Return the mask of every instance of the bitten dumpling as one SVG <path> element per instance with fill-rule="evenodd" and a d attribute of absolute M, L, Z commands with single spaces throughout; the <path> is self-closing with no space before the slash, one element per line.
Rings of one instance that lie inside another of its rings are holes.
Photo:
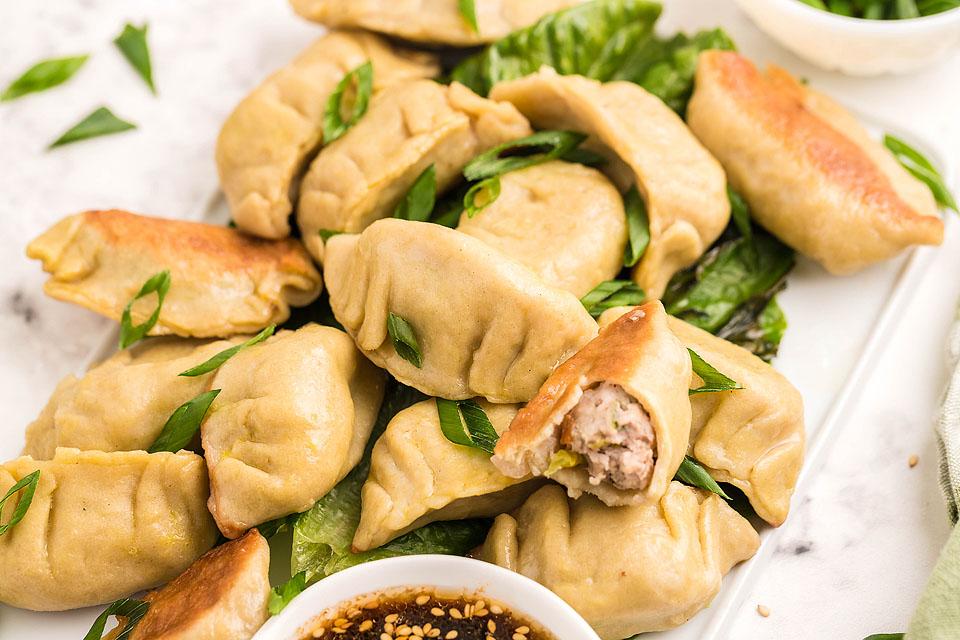
<path fill-rule="evenodd" d="M 27 429 L 24 454 L 43 461 L 52 458 L 57 447 L 71 447 L 83 450 L 119 451 L 147 450 L 159 435 L 165 423 L 177 407 L 209 389 L 212 374 L 182 378 L 178 374 L 205 361 L 238 341 L 200 341 L 169 337 L 142 342 L 129 349 L 120 351 L 91 369 L 79 379 L 71 375 L 60 382 L 41 414 Z"/>
<path fill-rule="evenodd" d="M 0 602 L 27 609 L 49 611 L 72 609 L 110 602 L 172 579 L 213 546 L 217 536 L 216 527 L 206 508 L 207 472 L 202 458 L 192 453 L 102 452 L 60 448 L 51 461 L 35 461 L 27 455 L 0 466 L 0 496 L 21 479 L 39 468 L 40 476 L 36 492 L 23 520 L 0 537 Z M 8 521 L 17 501 L 11 498 L 4 510 L 3 521 Z"/>
<path fill-rule="evenodd" d="M 510 103 L 498 103 L 479 96 L 458 82 L 447 86 L 428 80 L 421 80 L 392 87 L 375 96 L 364 116 L 339 139 L 324 148 L 311 165 L 303 181 L 297 215 L 304 242 L 311 254 L 320 261 L 324 257 L 321 230 L 360 232 L 377 219 L 389 217 L 419 175 L 432 164 L 435 168 L 438 192 L 443 192 L 459 179 L 463 167 L 477 155 L 497 145 L 533 133 L 527 121 Z"/>
<path fill-rule="evenodd" d="M 27 256 L 42 261 L 44 270 L 52 275 L 43 288 L 53 298 L 74 303 L 118 321 L 123 310 L 149 278 L 168 269 L 172 280 L 158 320 L 148 335 L 174 334 L 186 337 L 221 337 L 258 332 L 269 324 L 284 322 L 290 315 L 290 306 L 305 306 L 320 296 L 322 278 L 297 240 L 267 241 L 253 238 L 230 228 L 200 223 L 149 217 L 118 210 L 82 212 L 63 219 L 28 245 Z M 144 322 L 156 307 L 157 297 L 152 294 L 134 303 L 131 316 L 135 325 Z"/>
<path fill-rule="evenodd" d="M 400 381 L 432 396 L 458 400 L 482 396 L 495 403 L 523 402 L 532 397 L 554 367 L 595 336 L 598 327 L 574 294 L 550 287 L 527 268 L 479 240 L 440 225 L 386 218 L 373 224 L 360 235 L 337 235 L 328 242 L 325 269 L 328 277 L 331 306 L 336 317 L 366 356 Z M 423 359 L 421 368 L 398 355 L 387 331 L 388 314 L 393 314 L 411 325 Z"/>
<path fill-rule="evenodd" d="M 652 297 L 660 297 L 673 273 L 694 263 L 725 228 L 731 214 L 723 169 L 697 140 L 678 116 L 658 98 L 631 82 L 600 83 L 581 76 L 560 76 L 551 68 L 542 68 L 538 74 L 496 85 L 491 92 L 492 99 L 510 101 L 538 128 L 575 130 L 591 136 L 585 145 L 604 155 L 608 161 L 604 169 L 623 191 L 635 184 L 646 205 L 651 242 L 633 272 L 633 279 Z"/>
<path fill-rule="evenodd" d="M 303 17 L 330 27 L 359 27 L 412 41 L 463 47 L 496 41 L 514 31 L 531 25 L 543 16 L 577 4 L 584 0 L 476 0 L 474 4 L 478 30 L 474 30 L 466 20 L 457 0 L 424 0 L 399 2 L 388 0 L 290 0 L 294 10 Z"/>
<path fill-rule="evenodd" d="M 615 278 L 622 268 L 627 232 L 623 201 L 617 190 L 601 172 L 580 164 L 554 161 L 505 174 L 500 177 L 501 190 L 498 198 L 471 218 L 462 213 L 457 230 L 480 239 L 529 267 L 547 283 L 582 297 L 601 282 Z"/>
<path fill-rule="evenodd" d="M 691 414 L 688 391 L 692 368 L 689 353 L 668 328 L 666 314 L 660 301 L 653 301 L 630 311 L 602 329 L 599 335 L 552 373 L 535 397 L 520 411 L 496 446 L 492 461 L 506 476 L 521 477 L 530 474 L 548 476 L 566 486 L 572 498 L 586 492 L 598 496 L 606 505 L 617 506 L 658 500 L 665 493 L 687 451 Z"/>
<path fill-rule="evenodd" d="M 568 602 L 589 622 L 603 640 L 621 640 L 643 632 L 663 630 L 679 626 L 709 604 L 720 589 L 722 578 L 733 566 L 755 555 L 760 539 L 749 523 L 718 496 L 673 481 L 660 501 L 627 507 L 609 508 L 591 496 L 569 501 L 561 488 L 551 484 L 537 491 L 513 516 L 504 514 L 496 519 L 479 557 L 520 573 L 546 586 Z"/>
<path fill-rule="evenodd" d="M 931 191 L 899 165 L 896 159 L 845 110 L 825 96 L 807 88 L 782 69 L 774 66 L 762 75 L 749 60 L 733 52 L 710 51 L 701 55 L 687 117 L 691 129 L 723 164 L 732 186 L 745 196 L 757 221 L 787 244 L 822 264 L 831 274 L 850 274 L 872 263 L 888 259 L 913 244 L 941 244 L 944 229 Z"/>
<path fill-rule="evenodd" d="M 234 220 L 241 230 L 266 238 L 283 238 L 290 234 L 289 216 L 292 210 L 291 193 L 296 191 L 296 182 L 305 164 L 322 142 L 323 118 L 327 101 L 337 85 L 347 73 L 369 61 L 374 68 L 373 89 L 379 90 L 393 83 L 436 75 L 439 69 L 433 56 L 400 49 L 374 34 L 350 31 L 335 31 L 318 39 L 289 64 L 272 75 L 238 104 L 223 125 L 217 141 L 216 160 L 220 181 Z"/>
<path fill-rule="evenodd" d="M 359 462 L 373 426 L 384 391 L 384 375 L 358 352 L 349 336 L 334 328 L 311 324 L 296 331 L 282 331 L 262 343 L 243 350 L 219 368 L 210 387 L 223 390 L 214 401 L 200 430 L 210 477 L 210 510 L 224 535 L 233 539 L 255 525 L 291 513 L 305 511 L 341 480 Z"/>
<path fill-rule="evenodd" d="M 780 373 L 747 350 L 671 316 L 667 321 L 671 331 L 688 348 L 694 351 L 719 371 L 744 388 L 730 391 L 691 395 L 692 417 L 690 454 L 700 462 L 717 481 L 729 483 L 743 491 L 758 515 L 773 526 L 779 526 L 787 518 L 790 502 L 803 461 L 805 436 L 802 398 L 797 389 Z M 608 310 L 600 318 L 601 328 L 614 321 L 631 308 L 622 307 Z M 690 388 L 701 386 L 702 381 L 694 375 Z"/>
<path fill-rule="evenodd" d="M 360 520 L 353 542 L 354 549 L 362 551 L 377 547 L 405 533 L 435 521 L 494 516 L 517 508 L 541 483 L 529 477 L 517 479 L 506 477 L 491 464 L 489 454 L 481 450 L 455 444 L 446 439 L 441 430 L 436 401 L 431 398 L 402 411 L 393 418 L 373 448 L 370 471 L 362 490 L 362 508 Z M 519 408 L 515 405 L 497 405 L 478 401 L 498 433 L 504 432 Z"/>
<path fill-rule="evenodd" d="M 180 575 L 162 588 L 147 594 L 143 599 L 150 604 L 148 611 L 129 636 L 130 640 L 250 640 L 269 616 L 267 607 L 271 588 L 269 578 L 270 550 L 266 539 L 254 529 L 240 538 L 223 544 L 205 554 Z M 106 638 L 114 639 L 121 627 Z"/>

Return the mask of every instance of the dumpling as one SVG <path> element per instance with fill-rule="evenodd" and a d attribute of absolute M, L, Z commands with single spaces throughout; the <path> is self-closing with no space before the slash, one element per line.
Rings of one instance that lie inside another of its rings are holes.
<path fill-rule="evenodd" d="M 457 230 L 480 239 L 529 267 L 547 283 L 581 297 L 600 283 L 614 278 L 622 268 L 627 232 L 623 202 L 619 193 L 602 173 L 580 164 L 554 161 L 501 175 L 500 196 L 472 218 L 462 213 Z"/>
<path fill-rule="evenodd" d="M 941 244 L 944 229 L 931 191 L 902 168 L 893 156 L 846 111 L 825 96 L 807 88 L 782 69 L 774 66 L 762 75 L 751 62 L 734 52 L 708 51 L 700 56 L 694 92 L 686 115 L 692 130 L 725 167 L 732 186 L 745 196 L 757 221 L 787 244 L 822 264 L 832 274 L 847 274 L 889 258 L 912 244 Z"/>
<path fill-rule="evenodd" d="M 217 538 L 216 527 L 206 508 L 207 472 L 202 458 L 192 453 L 102 452 L 60 448 L 51 461 L 35 461 L 27 455 L 0 466 L 0 495 L 33 471 L 40 470 L 40 479 L 33 500 L 23 520 L 0 537 L 0 602 L 24 609 L 55 611 L 107 603 L 172 579 L 213 546 Z M 5 507 L 4 522 L 9 518 L 16 502 L 11 499 Z"/>
<path fill-rule="evenodd" d="M 303 181 L 297 215 L 304 242 L 311 254 L 319 260 L 323 258 L 323 241 L 319 233 L 322 229 L 358 233 L 377 219 L 390 216 L 418 176 L 432 164 L 435 168 L 438 191 L 442 192 L 459 179 L 463 167 L 478 154 L 504 142 L 532 134 L 528 121 L 511 105 L 482 98 L 457 82 L 447 86 L 428 80 L 421 80 L 392 87 L 374 97 L 365 115 L 342 137 L 323 149 L 311 165 Z"/>
<path fill-rule="evenodd" d="M 660 301 L 652 301 L 627 313 L 600 331 L 600 335 L 551 373 L 536 396 L 518 414 L 497 444 L 492 461 L 504 474 L 517 478 L 529 474 L 546 475 L 566 486 L 574 499 L 585 492 L 596 495 L 607 505 L 616 506 L 658 500 L 667 489 L 687 451 L 691 419 L 688 385 L 691 378 L 691 361 L 688 352 L 668 328 L 666 314 Z"/>
<path fill-rule="evenodd" d="M 433 56 L 400 49 L 374 34 L 350 31 L 334 31 L 318 39 L 289 64 L 269 77 L 237 106 L 224 123 L 216 144 L 216 161 L 221 185 L 238 228 L 252 234 L 274 239 L 290 235 L 289 217 L 292 210 L 291 194 L 296 188 L 295 183 L 304 167 L 321 143 L 325 108 L 328 99 L 345 74 L 370 60 L 374 68 L 373 89 L 379 90 L 393 83 L 437 75 L 439 68 Z"/>
<path fill-rule="evenodd" d="M 504 476 L 491 464 L 489 454 L 481 450 L 455 444 L 446 439 L 441 430 L 436 402 L 432 398 L 397 413 L 373 448 L 369 475 L 362 489 L 362 508 L 360 520 L 353 542 L 354 549 L 362 551 L 378 547 L 405 533 L 435 521 L 494 516 L 518 507 L 541 483 L 528 477 L 515 479 Z M 495 405 L 478 401 L 498 433 L 504 432 L 518 410 L 518 405 Z"/>
<path fill-rule="evenodd" d="M 358 27 L 398 37 L 406 40 L 462 47 L 496 41 L 514 31 L 531 25 L 543 16 L 577 4 L 584 0 L 476 0 L 474 4 L 478 31 L 474 31 L 462 14 L 457 0 L 407 0 L 399 2 L 386 0 L 290 0 L 295 12 L 308 19 L 331 27 Z"/>
<path fill-rule="evenodd" d="M 610 508 L 591 496 L 569 501 L 561 488 L 551 484 L 539 490 L 513 515 L 498 516 L 483 546 L 480 557 L 534 579 L 559 595 L 583 616 L 603 640 L 621 640 L 643 632 L 663 630 L 679 626 L 709 604 L 720 589 L 722 578 L 733 566 L 753 556 L 759 545 L 759 537 L 748 521 L 716 495 L 673 482 L 660 500 L 630 507 Z"/>
<path fill-rule="evenodd" d="M 635 183 L 645 203 L 649 220 L 650 243 L 633 274 L 634 280 L 652 297 L 659 297 L 675 272 L 694 263 L 726 227 L 730 214 L 724 172 L 719 164 L 701 145 L 678 116 L 658 98 L 631 82 L 600 83 L 581 76 L 562 76 L 546 66 L 537 74 L 496 85 L 491 92 L 492 99 L 512 102 L 537 128 L 574 130 L 590 135 L 587 146 L 603 154 L 608 160 L 605 170 L 623 191 Z"/>
<path fill-rule="evenodd" d="M 250 640 L 269 617 L 267 607 L 271 589 L 269 579 L 270 550 L 266 539 L 254 529 L 238 539 L 222 544 L 201 557 L 179 576 L 160 589 L 149 593 L 143 598 L 150 605 L 146 614 L 129 636 L 130 640 Z M 113 638 L 122 626 L 107 638 Z"/>
<path fill-rule="evenodd" d="M 117 353 L 91 369 L 79 379 L 71 375 L 61 381 L 39 417 L 27 428 L 24 454 L 40 460 L 51 459 L 58 447 L 72 447 L 84 450 L 119 451 L 147 450 L 159 435 L 166 421 L 177 407 L 209 389 L 211 374 L 194 377 L 178 377 L 179 373 L 201 363 L 234 344 L 237 340 L 204 342 L 176 338 L 160 338 L 144 342 Z"/>
<path fill-rule="evenodd" d="M 220 337 L 257 332 L 272 323 L 284 322 L 289 316 L 291 306 L 305 306 L 320 296 L 322 278 L 297 240 L 267 241 L 253 238 L 229 228 L 200 223 L 143 216 L 119 210 L 90 211 L 66 217 L 28 245 L 27 256 L 42 261 L 44 270 L 52 275 L 43 288 L 49 296 L 77 304 L 118 321 L 123 310 L 149 278 L 164 270 L 170 270 L 171 284 L 156 324 L 148 335 L 174 334 L 186 337 Z M 144 322 L 157 305 L 153 294 L 134 303 L 131 316 L 135 324 Z"/>
<path fill-rule="evenodd" d="M 360 235 L 337 235 L 328 242 L 325 268 L 329 282 L 330 302 L 335 315 L 366 356 L 404 383 L 429 395 L 458 400 L 482 396 L 495 403 L 523 402 L 532 397 L 553 368 L 595 336 L 598 327 L 574 294 L 547 286 L 530 270 L 477 239 L 436 224 L 387 219 L 376 222 Z M 411 325 L 422 355 L 422 367 L 415 366 L 397 353 L 387 332 L 388 313 L 396 315 Z"/>
<path fill-rule="evenodd" d="M 210 386 L 221 390 L 200 430 L 210 477 L 210 510 L 224 535 L 233 539 L 255 525 L 291 513 L 304 511 L 329 491 L 359 462 L 373 426 L 384 391 L 384 375 L 358 352 L 349 336 L 334 328 L 311 324 L 296 331 L 283 331 L 261 343 L 243 350 L 219 368 Z"/>
<path fill-rule="evenodd" d="M 805 436 L 802 397 L 796 388 L 780 373 L 747 350 L 674 317 L 668 317 L 670 331 L 687 347 L 694 351 L 715 368 L 741 385 L 740 390 L 691 395 L 692 419 L 690 452 L 717 481 L 730 483 L 743 491 L 758 515 L 774 527 L 782 524 L 788 514 L 790 502 L 803 461 Z M 601 328 L 611 323 L 631 309 L 621 307 L 608 310 L 600 318 Z M 694 375 L 690 387 L 699 387 L 703 382 Z"/>

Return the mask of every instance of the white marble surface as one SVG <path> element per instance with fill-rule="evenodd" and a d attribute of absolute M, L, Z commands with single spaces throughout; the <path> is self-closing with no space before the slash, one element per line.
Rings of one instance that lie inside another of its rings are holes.
<path fill-rule="evenodd" d="M 199 217 L 217 186 L 211 151 L 220 121 L 242 94 L 310 41 L 317 29 L 296 19 L 282 0 L 244 2 L 202 0 L 186 3 L 110 0 L 82 0 L 58 3 L 0 2 L 0 85 L 40 58 L 84 52 L 95 54 L 71 82 L 55 90 L 0 105 L 0 200 L 3 204 L 0 262 L 5 272 L 0 284 L 0 403 L 6 415 L 0 430 L 0 460 L 18 454 L 25 425 L 36 416 L 59 377 L 80 370 L 89 352 L 100 344 L 108 323 L 87 312 L 43 297 L 41 269 L 23 256 L 24 244 L 61 216 L 85 208 L 118 207 L 169 217 Z M 797 499 L 775 556 L 739 610 L 731 639 L 861 638 L 871 632 L 902 630 L 949 528 L 936 483 L 935 450 L 930 421 L 945 377 L 941 347 L 960 292 L 960 237 L 952 232 L 903 316 L 900 334 L 890 342 L 855 412 L 834 443 L 818 476 Z M 666 27 L 725 26 L 745 52 L 760 61 L 777 61 L 852 104 L 944 142 L 946 147 L 960 153 L 960 56 L 921 74 L 901 78 L 851 79 L 813 69 L 768 40 L 727 0 L 667 0 Z M 148 20 L 159 96 L 155 99 L 110 44 L 125 20 Z M 139 130 L 46 152 L 45 144 L 101 103 L 140 125 Z M 759 602 L 770 608 L 771 616 L 763 619 L 754 610 Z M 826 319 L 843 315 L 843 308 L 824 308 Z M 4 631 L 5 610 L 0 611 L 0 637 L 14 637 Z M 918 453 L 920 465 L 910 470 L 906 459 Z M 54 622 L 43 637 L 61 637 Z"/>

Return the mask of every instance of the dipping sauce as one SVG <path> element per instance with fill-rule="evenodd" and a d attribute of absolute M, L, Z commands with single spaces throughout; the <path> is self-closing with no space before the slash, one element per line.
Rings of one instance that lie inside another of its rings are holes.
<path fill-rule="evenodd" d="M 423 638 L 449 640 L 556 640 L 555 636 L 543 630 L 541 626 L 510 610 L 508 606 L 480 595 L 449 596 L 427 589 L 386 592 L 362 597 L 324 613 L 307 625 L 302 640 L 419 640 Z"/>

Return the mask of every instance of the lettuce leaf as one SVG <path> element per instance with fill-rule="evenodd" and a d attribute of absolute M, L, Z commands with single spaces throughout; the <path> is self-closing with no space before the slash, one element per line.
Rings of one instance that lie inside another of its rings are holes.
<path fill-rule="evenodd" d="M 398 383 L 386 396 L 362 461 L 349 475 L 309 510 L 299 515 L 294 523 L 291 569 L 293 575 L 304 571 L 308 584 L 352 566 L 373 560 L 404 555 L 432 553 L 462 555 L 483 542 L 489 527 L 488 520 L 469 520 L 432 523 L 398 538 L 379 548 L 359 553 L 351 552 L 352 539 L 360 519 L 360 492 L 370 468 L 370 452 L 376 440 L 396 413 L 425 398 L 424 394 Z"/>

